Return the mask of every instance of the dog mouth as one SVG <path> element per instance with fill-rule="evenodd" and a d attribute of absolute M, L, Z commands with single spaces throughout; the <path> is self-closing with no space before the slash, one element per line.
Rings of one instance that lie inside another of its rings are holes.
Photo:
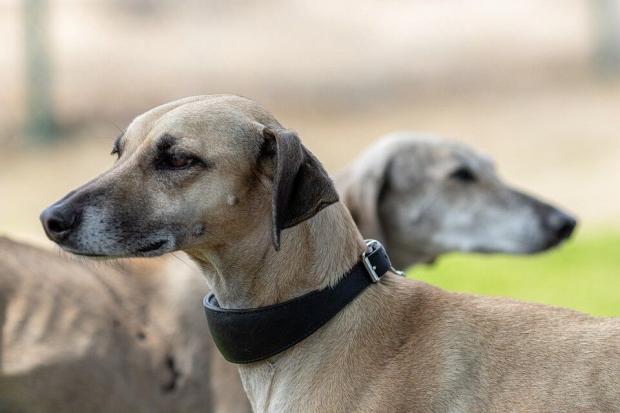
<path fill-rule="evenodd" d="M 113 258 L 108 255 L 86 251 L 85 251 L 73 248 L 62 244 L 58 244 L 58 245 L 61 249 L 62 250 L 71 254 L 82 257 L 98 259 L 102 259 Z"/>
<path fill-rule="evenodd" d="M 149 244 L 136 250 L 136 253 L 139 254 L 152 253 L 160 249 L 165 246 L 168 242 L 168 241 L 164 239 L 165 240 L 160 240 Z"/>
<path fill-rule="evenodd" d="M 111 259 L 135 256 L 141 257 L 159 255 L 160 250 L 161 250 L 170 243 L 165 239 L 160 239 L 162 240 L 155 241 L 133 251 L 133 253 L 108 253 L 94 252 L 77 248 L 70 247 L 65 245 L 59 244 L 62 249 L 72 254 L 88 258 L 101 259 Z"/>
<path fill-rule="evenodd" d="M 111 258 L 108 256 L 103 254 L 99 254 L 83 252 L 70 249 L 62 248 L 69 252 L 75 255 L 76 255 L 89 258 Z"/>

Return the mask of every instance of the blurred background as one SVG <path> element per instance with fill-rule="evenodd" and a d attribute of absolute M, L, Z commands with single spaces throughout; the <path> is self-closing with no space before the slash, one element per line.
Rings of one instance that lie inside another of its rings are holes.
<path fill-rule="evenodd" d="M 494 158 L 504 179 L 578 215 L 581 225 L 571 241 L 558 250 L 536 257 L 484 257 L 452 255 L 431 266 L 413 268 L 409 275 L 454 290 L 507 296 L 565 306 L 600 315 L 620 315 L 620 5 L 618 0 L 425 1 L 365 0 L 322 2 L 307 0 L 184 0 L 0 0 L 0 145 L 0 233 L 48 246 L 37 218 L 43 207 L 112 165 L 114 157 L 108 156 L 113 140 L 134 116 L 156 105 L 182 96 L 216 93 L 233 93 L 251 97 L 270 109 L 283 124 L 296 130 L 332 173 L 341 169 L 378 136 L 394 130 L 424 131 L 461 140 Z"/>

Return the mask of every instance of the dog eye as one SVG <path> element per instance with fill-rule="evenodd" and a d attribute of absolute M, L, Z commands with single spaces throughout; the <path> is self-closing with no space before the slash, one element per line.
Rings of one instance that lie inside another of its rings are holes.
<path fill-rule="evenodd" d="M 475 175 L 469 168 L 465 167 L 459 167 L 452 172 L 449 176 L 449 178 L 462 182 L 471 183 L 477 181 L 477 179 Z"/>
<path fill-rule="evenodd" d="M 199 163 L 200 161 L 199 159 L 190 155 L 180 154 L 173 154 L 167 154 L 159 163 L 160 167 L 163 169 L 180 170 L 189 168 Z"/>

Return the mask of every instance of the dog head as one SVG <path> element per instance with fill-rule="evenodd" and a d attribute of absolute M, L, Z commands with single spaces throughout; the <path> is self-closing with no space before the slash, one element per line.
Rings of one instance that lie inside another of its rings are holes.
<path fill-rule="evenodd" d="M 334 187 L 318 160 L 302 145 L 296 134 L 283 128 L 270 114 L 248 99 L 234 96 L 215 95 L 187 98 L 160 106 L 136 118 L 115 142 L 113 152 L 119 159 L 111 169 L 66 196 L 43 211 L 41 220 L 47 236 L 68 251 L 81 255 L 121 257 L 132 256 L 153 256 L 176 250 L 233 243 L 260 227 L 277 250 L 280 243 L 280 232 L 311 217 L 326 206 L 338 200 Z"/>
<path fill-rule="evenodd" d="M 577 222 L 574 218 L 554 207 L 510 187 L 497 176 L 493 162 L 464 145 L 444 139 L 401 133 L 387 136 L 365 152 L 338 180 L 343 200 L 350 210 L 362 234 L 366 237 L 376 238 L 385 242 L 396 264 L 402 266 L 431 261 L 441 254 L 453 251 L 491 253 L 530 254 L 554 247 L 570 236 Z"/>

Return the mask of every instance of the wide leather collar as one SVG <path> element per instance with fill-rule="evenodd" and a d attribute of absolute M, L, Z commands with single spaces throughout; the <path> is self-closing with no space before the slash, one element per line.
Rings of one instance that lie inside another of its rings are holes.
<path fill-rule="evenodd" d="M 264 307 L 248 309 L 225 309 L 220 307 L 213 292 L 204 298 L 203 303 L 209 327 L 215 343 L 225 359 L 233 363 L 244 364 L 263 360 L 276 355 L 305 339 L 326 323 L 370 285 L 379 281 L 380 277 L 392 268 L 389 258 L 383 246 L 376 240 L 366 240 L 367 248 L 360 260 L 334 287 L 316 290 L 288 301 Z"/>

